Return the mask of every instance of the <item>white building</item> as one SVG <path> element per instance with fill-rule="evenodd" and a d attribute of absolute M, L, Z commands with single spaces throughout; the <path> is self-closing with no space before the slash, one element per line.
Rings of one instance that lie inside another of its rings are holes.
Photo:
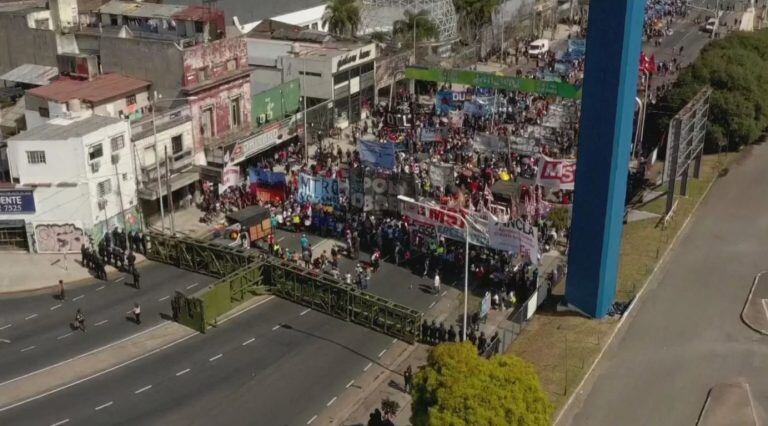
<path fill-rule="evenodd" d="M 88 234 L 99 240 L 104 232 L 127 222 L 129 229 L 137 229 L 140 223 L 138 214 L 135 167 L 130 150 L 131 130 L 128 121 L 120 118 L 95 115 L 78 120 L 53 119 L 8 140 L 8 156 L 14 188 L 0 189 L 0 227 L 11 224 L 17 227 L 23 222 L 31 251 L 42 252 L 77 252 Z M 24 200 L 24 190 L 34 198 Z"/>

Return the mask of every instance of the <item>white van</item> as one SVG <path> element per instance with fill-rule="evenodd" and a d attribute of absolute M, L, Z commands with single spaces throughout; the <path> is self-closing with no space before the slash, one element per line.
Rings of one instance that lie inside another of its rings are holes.
<path fill-rule="evenodd" d="M 549 40 L 545 39 L 537 39 L 531 43 L 528 47 L 528 53 L 529 57 L 536 58 L 536 57 L 541 58 L 549 51 L 550 44 Z"/>

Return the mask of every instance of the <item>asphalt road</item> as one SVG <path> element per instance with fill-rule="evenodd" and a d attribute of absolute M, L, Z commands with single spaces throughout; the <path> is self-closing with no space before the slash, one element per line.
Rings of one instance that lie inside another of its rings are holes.
<path fill-rule="evenodd" d="M 177 288 L 183 290 L 192 285 L 203 286 L 213 281 L 214 278 L 147 261 L 140 265 L 141 289 L 135 289 L 132 285 L 132 279 L 124 275 L 109 282 L 94 280 L 90 283 L 67 291 L 66 300 L 60 301 L 50 294 L 0 300 L 0 374 L 1 383 L 114 342 L 151 327 L 162 321 L 161 312 L 170 316 L 170 297 Z M 86 321 L 86 333 L 69 328 L 78 307 L 84 310 Z M 138 325 L 126 319 L 135 302 L 139 302 L 142 310 L 142 324 Z"/>
<path fill-rule="evenodd" d="M 72 387 L 0 413 L 0 424 L 53 424 L 66 420 L 68 424 L 235 424 L 304 425 L 330 403 L 360 374 L 374 364 L 393 343 L 392 338 L 276 298 L 273 298 L 203 335 L 197 335 L 166 350 Z M 378 273 L 374 274 L 368 290 L 414 308 L 426 311 L 441 297 L 446 297 L 446 291 L 437 296 L 423 290 L 431 283 L 431 279 L 423 279 L 407 270 L 385 262 Z M 280 231 L 276 234 L 285 248 L 299 249 L 298 235 Z M 319 249 L 330 247 L 331 241 L 310 236 L 311 244 Z M 342 258 L 341 268 L 344 272 L 354 267 L 353 260 Z"/>
<path fill-rule="evenodd" d="M 691 222 L 689 229 L 672 252 L 658 281 L 653 283 L 634 311 L 625 330 L 607 351 L 572 406 L 572 413 L 566 413 L 561 424 L 588 425 L 692 425 L 696 423 L 709 389 L 716 384 L 743 379 L 749 384 L 758 415 L 765 423 L 768 406 L 768 338 L 749 329 L 739 318 L 756 273 L 768 269 L 768 196 L 768 180 L 765 175 L 765 165 L 768 161 L 768 147 L 764 144 L 755 148 L 742 163 L 731 167 L 729 174 L 717 182 Z"/>

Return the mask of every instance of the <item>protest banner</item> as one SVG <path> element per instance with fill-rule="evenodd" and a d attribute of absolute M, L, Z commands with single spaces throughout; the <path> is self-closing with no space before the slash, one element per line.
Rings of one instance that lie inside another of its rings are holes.
<path fill-rule="evenodd" d="M 498 136 L 484 133 L 479 133 L 475 135 L 473 143 L 473 147 L 478 150 L 484 152 L 507 152 L 507 143 Z"/>
<path fill-rule="evenodd" d="M 489 237 L 490 247 L 500 250 L 515 253 L 521 253 L 526 255 L 534 261 L 539 257 L 537 229 L 521 218 L 517 218 L 507 222 L 493 221 L 489 223 L 488 231 Z"/>
<path fill-rule="evenodd" d="M 375 139 L 362 139 L 358 139 L 358 150 L 360 154 L 361 161 L 370 167 L 382 168 L 391 170 L 395 168 L 395 150 L 394 143 L 390 141 L 380 142 Z"/>
<path fill-rule="evenodd" d="M 222 194 L 230 187 L 235 187 L 239 186 L 242 180 L 241 174 L 239 166 L 231 164 L 229 164 L 223 168 L 222 172 L 221 183 L 219 186 L 219 193 Z"/>
<path fill-rule="evenodd" d="M 466 234 L 464 221 L 458 217 L 464 217 L 469 226 L 469 239 L 471 244 L 482 246 L 489 246 L 489 240 L 486 227 L 484 227 L 480 218 L 470 216 L 467 211 L 452 211 L 442 206 L 438 206 L 430 207 L 403 200 L 401 200 L 400 207 L 401 214 L 418 223 L 432 225 L 434 226 L 438 234 L 459 241 L 465 241 Z"/>
<path fill-rule="evenodd" d="M 454 169 L 453 165 L 444 163 L 432 162 L 429 166 L 429 176 L 431 184 L 442 188 L 446 188 L 446 186 L 454 181 Z"/>
<path fill-rule="evenodd" d="M 298 197 L 300 202 L 305 202 L 318 203 L 330 205 L 339 205 L 339 184 L 337 179 L 318 176 L 312 176 L 305 174 L 300 174 L 299 179 Z"/>
<path fill-rule="evenodd" d="M 286 177 L 285 173 L 273 172 L 267 169 L 255 168 L 248 168 L 249 179 L 251 183 L 269 186 L 278 186 L 285 185 L 286 181 Z"/>
<path fill-rule="evenodd" d="M 349 194 L 351 207 L 365 211 L 396 211 L 398 206 L 397 195 L 413 196 L 415 192 L 415 182 L 413 176 L 409 174 L 388 173 L 380 172 L 370 169 L 357 168 L 350 171 L 349 180 Z"/>
<path fill-rule="evenodd" d="M 575 181 L 576 164 L 575 160 L 559 159 L 552 159 L 542 156 L 538 162 L 538 169 L 536 179 L 536 184 L 555 190 L 573 190 Z"/>
<path fill-rule="evenodd" d="M 425 142 L 442 141 L 442 136 L 441 131 L 437 128 L 422 128 L 420 132 L 420 141 Z"/>

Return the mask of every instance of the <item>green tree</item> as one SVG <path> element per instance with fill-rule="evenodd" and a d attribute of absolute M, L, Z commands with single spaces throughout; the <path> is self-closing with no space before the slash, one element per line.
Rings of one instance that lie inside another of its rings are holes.
<path fill-rule="evenodd" d="M 501 4 L 501 0 L 453 0 L 454 6 L 459 19 L 459 30 L 466 40 L 470 42 L 476 42 L 479 38 L 481 33 L 480 29 L 491 22 L 493 15 Z"/>
<path fill-rule="evenodd" d="M 516 426 L 546 426 L 550 424 L 553 408 L 541 386 L 532 365 L 514 356 L 501 355 L 486 359 L 479 356 L 473 345 L 466 342 L 442 344 L 431 349 L 426 366 L 415 375 L 414 382 L 411 420 L 414 425 L 455 426 L 493 425 Z"/>
<path fill-rule="evenodd" d="M 553 209 L 547 217 L 547 218 L 552 224 L 552 225 L 556 230 L 561 231 L 569 227 L 570 221 L 570 212 L 568 208 L 562 207 L 558 207 Z"/>
<path fill-rule="evenodd" d="M 322 22 L 327 27 L 329 32 L 336 35 L 353 37 L 357 32 L 361 23 L 360 8 L 356 0 L 328 0 Z"/>
<path fill-rule="evenodd" d="M 415 29 L 416 38 L 417 42 L 422 41 L 434 40 L 439 36 L 439 30 L 435 23 L 430 19 L 428 11 L 422 10 L 416 13 L 406 9 L 404 13 L 404 19 L 398 20 L 393 23 L 393 36 L 409 44 L 413 44 L 413 34 Z"/>

